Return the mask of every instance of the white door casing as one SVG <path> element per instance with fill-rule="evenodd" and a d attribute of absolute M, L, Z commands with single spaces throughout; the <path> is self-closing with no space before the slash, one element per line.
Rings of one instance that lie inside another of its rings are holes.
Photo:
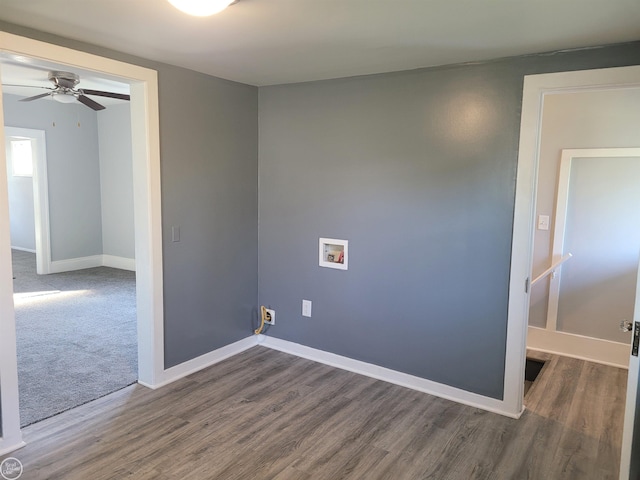
<path fill-rule="evenodd" d="M 5 138 L 4 132 L 0 137 L 0 393 L 1 419 L 0 455 L 11 451 L 24 445 L 20 429 L 18 395 L 17 358 L 16 354 L 15 327 L 13 300 L 12 277 L 11 248 L 7 178 Z M 0 129 L 4 122 L 4 114 L 0 95 Z"/>
<path fill-rule="evenodd" d="M 87 69 L 130 84 L 131 102 L 134 198 L 137 315 L 138 323 L 138 383 L 153 387 L 163 382 L 164 370 L 163 303 L 159 131 L 158 88 L 157 71 L 7 33 L 0 31 L 0 61 L 26 62 L 62 65 L 71 69 Z M 2 287 L 0 291 L 0 387 L 2 406 L 2 436 L 0 440 L 0 453 L 10 451 L 22 445 L 19 421 L 14 309 L 11 288 Z M 0 280 L 3 285 L 11 286 L 11 262 L 4 138 L 4 131 L 0 131 Z M 3 129 L 2 100 L 0 95 L 0 129 Z"/>

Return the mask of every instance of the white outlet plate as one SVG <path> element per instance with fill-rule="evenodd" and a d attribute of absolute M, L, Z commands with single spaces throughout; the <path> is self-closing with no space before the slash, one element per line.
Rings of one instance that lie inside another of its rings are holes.
<path fill-rule="evenodd" d="M 312 302 L 309 300 L 302 300 L 302 316 L 307 317 L 311 317 L 312 307 Z"/>
<path fill-rule="evenodd" d="M 270 314 L 271 318 L 271 320 L 265 320 L 265 323 L 270 325 L 274 325 L 275 324 L 275 320 L 276 314 L 275 310 L 271 309 L 266 309 L 266 312 Z"/>

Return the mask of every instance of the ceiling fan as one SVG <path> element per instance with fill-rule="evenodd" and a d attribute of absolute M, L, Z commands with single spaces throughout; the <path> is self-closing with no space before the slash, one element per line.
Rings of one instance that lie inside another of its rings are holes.
<path fill-rule="evenodd" d="M 19 100 L 25 102 L 35 100 L 49 96 L 63 103 L 71 103 L 76 100 L 96 111 L 106 109 L 104 106 L 86 96 L 87 95 L 107 97 L 112 98 L 129 101 L 131 95 L 103 91 L 77 88 L 76 87 L 80 82 L 80 77 L 75 73 L 60 71 L 50 71 L 47 78 L 53 83 L 54 87 L 48 87 L 21 85 L 11 85 L 5 84 L 6 86 L 21 87 L 40 88 L 49 90 L 48 92 Z"/>

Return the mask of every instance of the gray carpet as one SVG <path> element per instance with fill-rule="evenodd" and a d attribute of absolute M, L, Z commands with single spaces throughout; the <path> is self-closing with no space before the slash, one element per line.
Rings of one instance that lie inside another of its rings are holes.
<path fill-rule="evenodd" d="M 17 339 L 21 425 L 26 426 L 115 391 L 137 381 L 137 334 L 135 296 L 135 272 L 102 267 L 50 275 L 36 275 L 35 254 L 12 250 Z"/>

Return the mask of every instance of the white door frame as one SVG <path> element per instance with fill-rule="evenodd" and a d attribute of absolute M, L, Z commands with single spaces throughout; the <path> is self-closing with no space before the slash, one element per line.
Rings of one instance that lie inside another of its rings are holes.
<path fill-rule="evenodd" d="M 636 456 L 640 446 L 634 444 L 634 430 L 637 430 L 636 423 L 640 422 L 640 418 L 637 418 L 638 404 L 637 399 L 640 374 L 640 359 L 632 354 L 629 354 L 629 362 L 623 433 L 621 448 L 621 459 L 619 480 L 629 480 L 632 472 L 632 459 L 635 452 Z M 639 264 L 636 288 L 636 296 L 633 320 L 634 326 L 636 322 L 640 322 L 640 266 Z M 637 467 L 637 459 L 634 465 L 635 470 Z M 632 336 L 635 332 L 632 329 Z M 640 440 L 636 438 L 636 443 Z"/>
<path fill-rule="evenodd" d="M 137 316 L 138 328 L 138 382 L 146 386 L 155 387 L 163 382 L 164 366 L 162 252 L 158 90 L 157 71 L 0 31 L 0 58 L 22 61 L 40 60 L 93 71 L 130 83 L 131 99 L 135 234 Z M 2 436 L 0 440 L 0 454 L 23 446 L 20 430 L 14 308 L 11 288 L 0 288 L 0 399 L 2 407 Z M 2 96 L 0 95 L 0 280 L 3 286 L 12 284 L 8 199 L 4 139 Z"/>
<path fill-rule="evenodd" d="M 611 89 L 636 88 L 640 87 L 640 66 L 623 67 L 525 76 L 524 83 L 516 189 L 509 298 L 507 334 L 507 349 L 505 375 L 505 404 L 514 409 L 522 410 L 525 359 L 529 306 L 528 284 L 532 270 L 533 254 L 534 223 L 540 140 L 544 96 L 552 94 Z"/>
<path fill-rule="evenodd" d="M 33 178 L 34 211 L 35 223 L 36 270 L 38 274 L 50 274 L 51 262 L 49 217 L 49 207 L 48 184 L 46 153 L 46 136 L 44 130 L 33 129 L 14 127 L 5 125 L 5 137 L 18 136 L 30 138 L 34 147 L 33 152 L 34 161 Z"/>

